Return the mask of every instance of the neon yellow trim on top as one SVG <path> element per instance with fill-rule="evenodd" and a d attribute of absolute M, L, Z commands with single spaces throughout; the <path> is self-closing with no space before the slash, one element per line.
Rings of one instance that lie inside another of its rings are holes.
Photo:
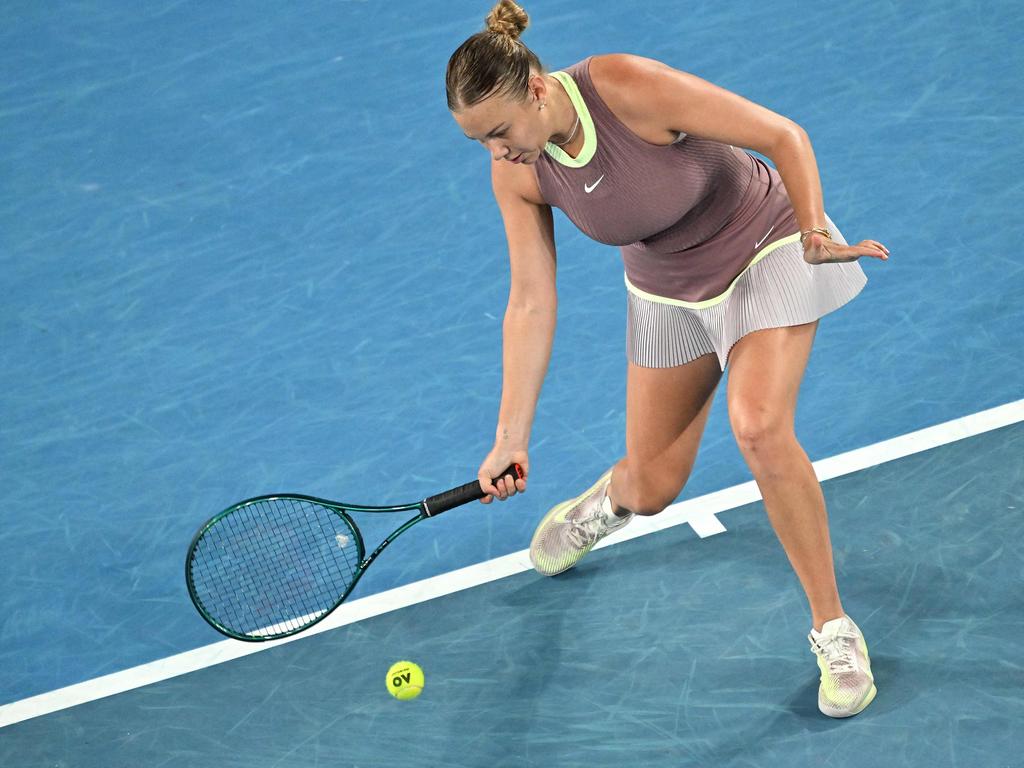
<path fill-rule="evenodd" d="M 597 138 L 593 122 L 590 114 L 575 82 L 568 73 L 560 71 L 550 73 L 564 88 L 580 119 L 580 127 L 584 134 L 584 145 L 578 156 L 574 158 L 567 153 L 560 147 L 550 142 L 546 143 L 545 150 L 552 158 L 561 164 L 569 167 L 578 168 L 586 166 L 593 157 L 597 148 Z"/>
<path fill-rule="evenodd" d="M 689 302 L 660 296 L 648 293 L 634 286 L 626 276 L 625 281 L 628 291 L 639 297 L 654 302 L 687 308 L 696 310 L 709 308 L 722 302 L 730 296 L 740 278 L 750 269 L 772 251 L 784 245 L 799 242 L 800 238 L 799 232 L 768 244 L 758 252 L 748 266 L 734 279 L 723 293 L 715 297 L 698 302 Z"/>

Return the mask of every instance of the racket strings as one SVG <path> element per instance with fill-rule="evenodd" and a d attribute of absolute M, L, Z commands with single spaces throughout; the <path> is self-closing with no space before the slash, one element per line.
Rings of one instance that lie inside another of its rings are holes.
<path fill-rule="evenodd" d="M 329 507 L 308 500 L 280 498 L 255 501 L 233 510 L 208 528 L 197 543 L 189 564 L 196 598 L 212 621 L 237 635 L 263 639 L 291 633 L 316 621 L 338 603 L 356 578 L 361 557 L 361 546 L 358 532 L 345 517 Z"/>

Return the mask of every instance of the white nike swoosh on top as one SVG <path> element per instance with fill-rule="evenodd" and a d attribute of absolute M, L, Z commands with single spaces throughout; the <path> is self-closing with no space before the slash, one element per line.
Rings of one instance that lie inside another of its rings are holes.
<path fill-rule="evenodd" d="M 585 184 L 584 187 L 585 193 L 590 194 L 600 183 L 604 177 L 604 173 L 591 185 Z"/>
<path fill-rule="evenodd" d="M 755 244 L 755 249 L 759 248 L 760 245 L 764 242 L 774 229 L 774 224 L 760 241 Z"/>

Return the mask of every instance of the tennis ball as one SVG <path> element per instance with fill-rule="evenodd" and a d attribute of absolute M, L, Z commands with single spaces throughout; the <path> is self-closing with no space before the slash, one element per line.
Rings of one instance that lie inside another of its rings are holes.
<path fill-rule="evenodd" d="M 386 686 L 391 695 L 400 700 L 410 700 L 419 696 L 424 686 L 424 673 L 418 665 L 410 661 L 400 661 L 393 664 L 387 672 Z"/>

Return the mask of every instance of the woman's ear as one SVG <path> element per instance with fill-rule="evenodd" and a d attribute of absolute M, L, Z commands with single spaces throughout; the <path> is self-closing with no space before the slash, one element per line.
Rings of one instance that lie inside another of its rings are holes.
<path fill-rule="evenodd" d="M 547 100 L 548 92 L 546 80 L 543 75 L 536 73 L 532 73 L 528 81 L 528 90 L 531 102 L 537 103 L 539 106 L 544 105 Z"/>

